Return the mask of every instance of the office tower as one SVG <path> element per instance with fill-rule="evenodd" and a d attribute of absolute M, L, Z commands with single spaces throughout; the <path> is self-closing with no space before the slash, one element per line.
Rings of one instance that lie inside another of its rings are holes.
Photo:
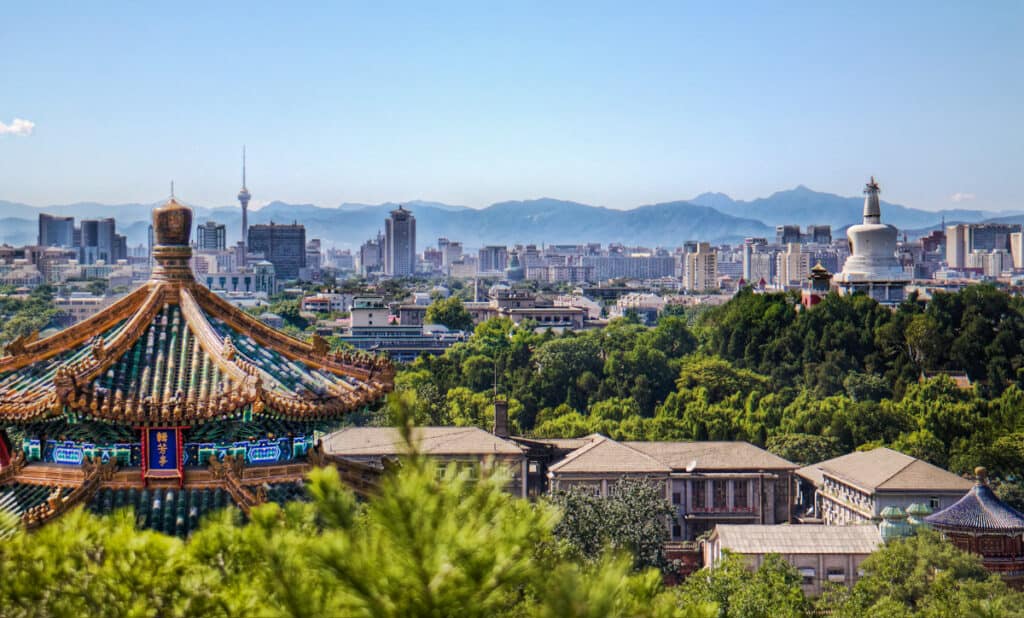
<path fill-rule="evenodd" d="M 710 244 L 706 242 L 699 242 L 696 247 L 696 251 L 686 253 L 686 275 L 685 288 L 690 291 L 701 292 L 717 288 L 717 252 L 711 248 Z"/>
<path fill-rule="evenodd" d="M 449 267 L 454 263 L 460 260 L 463 255 L 463 244 L 459 241 L 448 241 L 442 250 L 442 266 L 445 268 Z"/>
<path fill-rule="evenodd" d="M 986 252 L 997 251 L 1008 251 L 1010 243 L 1010 235 L 1022 231 L 1020 224 L 982 223 L 984 224 L 972 224 L 968 226 L 969 236 L 969 252 L 980 251 Z"/>
<path fill-rule="evenodd" d="M 197 226 L 197 246 L 200 251 L 217 251 L 226 249 L 226 226 L 213 221 L 209 221 L 201 225 Z"/>
<path fill-rule="evenodd" d="M 385 274 L 392 276 L 409 276 L 415 274 L 416 264 L 416 221 L 411 212 L 400 206 L 395 210 L 391 211 L 390 216 L 385 222 L 384 267 Z"/>
<path fill-rule="evenodd" d="M 783 245 L 791 243 L 799 243 L 801 240 L 801 231 L 799 225 L 778 225 L 776 228 L 776 244 Z"/>
<path fill-rule="evenodd" d="M 88 219 L 82 220 L 80 230 L 80 261 L 84 264 L 95 264 L 99 259 L 109 263 L 116 259 L 114 252 L 116 229 L 116 224 L 114 218 L 103 218 L 101 219 Z"/>
<path fill-rule="evenodd" d="M 38 220 L 39 231 L 37 244 L 41 246 L 46 246 L 69 247 L 75 246 L 74 241 L 74 217 L 68 217 L 54 216 L 46 214 L 40 214 Z"/>
<path fill-rule="evenodd" d="M 946 258 L 948 267 L 952 269 L 961 269 L 965 267 L 966 261 L 966 256 L 969 252 L 968 243 L 968 226 L 964 224 L 959 224 L 948 226 L 946 230 Z"/>
<path fill-rule="evenodd" d="M 508 261 L 508 255 L 507 248 L 502 245 L 492 245 L 481 248 L 478 252 L 478 268 L 480 272 L 487 272 L 504 271 Z"/>
<path fill-rule="evenodd" d="M 808 225 L 805 242 L 810 243 L 827 245 L 832 243 L 831 225 Z"/>
<path fill-rule="evenodd" d="M 378 231 L 376 239 L 370 239 L 361 245 L 359 253 L 359 269 L 361 274 L 366 275 L 373 273 L 382 271 L 384 259 L 384 239 L 382 234 Z"/>
<path fill-rule="evenodd" d="M 242 209 L 242 219 L 241 236 L 243 245 L 243 249 L 241 253 L 244 259 L 247 252 L 245 244 L 248 242 L 248 232 L 247 211 L 251 196 L 246 185 L 246 155 L 245 148 L 243 145 L 242 176 L 242 187 L 237 197 Z"/>
<path fill-rule="evenodd" d="M 1010 251 L 1012 258 L 1013 268 L 1017 270 L 1024 269 L 1024 233 L 1017 232 L 1010 235 Z"/>
<path fill-rule="evenodd" d="M 265 260 L 273 264 L 277 280 L 293 280 L 299 278 L 299 270 L 306 267 L 306 235 L 304 226 L 296 223 L 290 224 L 276 224 L 272 222 L 268 224 L 257 224 L 248 228 L 248 250 L 253 253 L 261 253 Z"/>
<path fill-rule="evenodd" d="M 306 246 L 306 267 L 315 278 L 322 269 L 322 247 L 320 239 L 311 239 Z"/>
<path fill-rule="evenodd" d="M 114 234 L 111 255 L 111 261 L 115 262 L 118 260 L 124 260 L 128 258 L 128 245 L 126 236 L 119 234 Z"/>
<path fill-rule="evenodd" d="M 428 265 L 430 271 L 440 271 L 443 264 L 443 252 L 428 246 L 424 251 L 423 256 L 423 262 Z"/>
<path fill-rule="evenodd" d="M 778 284 L 783 287 L 790 286 L 802 286 L 810 273 L 810 255 L 802 251 L 800 243 L 788 243 L 784 252 L 779 253 L 777 257 L 778 263 L 777 271 L 778 275 Z"/>
<path fill-rule="evenodd" d="M 742 249 L 742 276 L 745 281 L 749 283 L 754 282 L 752 272 L 752 263 L 754 254 L 762 248 L 767 246 L 767 239 L 754 237 L 749 237 L 744 239 L 744 243 Z M 770 281 L 770 278 L 765 280 Z"/>

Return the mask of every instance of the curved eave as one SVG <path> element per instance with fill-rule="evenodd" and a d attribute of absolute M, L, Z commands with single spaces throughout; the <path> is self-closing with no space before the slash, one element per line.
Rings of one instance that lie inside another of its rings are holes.
<path fill-rule="evenodd" d="M 34 363 L 42 362 L 85 343 L 97 333 L 107 331 L 139 310 L 149 297 L 154 284 L 150 283 L 135 290 L 102 311 L 72 326 L 40 340 L 34 340 L 24 345 L 24 349 L 15 354 L 0 357 L 0 374 L 12 372 Z"/>
<path fill-rule="evenodd" d="M 318 351 L 309 343 L 296 339 L 269 326 L 235 307 L 211 291 L 201 286 L 195 286 L 196 299 L 204 310 L 227 324 L 233 329 L 245 333 L 260 344 L 271 348 L 291 360 L 339 375 L 366 382 L 373 382 L 387 392 L 393 385 L 394 369 L 390 362 L 383 358 L 365 357 L 361 355 L 329 354 L 325 350 Z"/>
<path fill-rule="evenodd" d="M 357 357 L 349 364 L 336 362 L 336 357 L 318 357 L 312 346 L 273 330 L 195 284 L 178 285 L 155 280 L 98 315 L 52 337 L 25 347 L 23 356 L 8 357 L 20 368 L 49 359 L 62 352 L 78 351 L 55 371 L 51 381 L 38 388 L 0 391 L 0 419 L 18 423 L 32 422 L 72 414 L 86 420 L 139 425 L 200 423 L 250 414 L 297 420 L 320 420 L 335 418 L 374 402 L 392 388 L 394 369 L 383 359 Z M 192 373 L 198 359 L 215 367 L 214 381 L 186 382 L 187 389 L 173 389 L 165 379 L 161 390 L 129 389 L 122 382 L 109 383 L 124 362 L 138 368 L 138 352 L 131 358 L 133 347 L 148 345 L 142 339 L 151 328 L 164 328 L 162 336 L 167 335 L 167 321 L 157 321 L 168 305 L 177 305 L 181 316 L 170 336 L 181 339 L 180 352 L 144 366 L 146 372 Z M 241 333 L 305 368 L 320 388 L 317 394 L 296 392 L 238 353 L 229 338 L 221 337 L 208 320 L 207 312 L 223 321 L 234 332 Z M 189 357 L 183 340 L 191 338 L 197 346 Z M 44 351 L 38 348 L 43 342 L 62 342 Z M 195 384 L 207 384 L 211 388 L 197 389 Z M 109 333 L 109 342 L 97 335 Z M 89 348 L 81 347 L 92 338 Z"/>

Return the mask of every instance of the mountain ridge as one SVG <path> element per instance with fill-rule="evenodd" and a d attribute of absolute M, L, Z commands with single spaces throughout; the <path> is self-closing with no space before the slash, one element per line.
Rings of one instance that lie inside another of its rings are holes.
<path fill-rule="evenodd" d="M 501 201 L 479 209 L 422 200 L 401 203 L 417 216 L 418 249 L 431 245 L 439 235 L 461 241 L 468 248 L 489 244 L 613 242 L 653 246 L 679 246 L 685 241 L 735 242 L 747 236 L 774 237 L 774 226 L 782 224 L 829 224 L 836 232 L 860 220 L 863 199 L 815 191 L 803 185 L 752 200 L 735 200 L 725 193 L 705 192 L 691 199 L 639 205 L 629 209 L 617 209 L 548 197 Z M 367 204 L 344 202 L 335 207 L 273 201 L 249 213 L 250 224 L 304 222 L 309 238 L 321 238 L 326 246 L 355 248 L 382 229 L 384 217 L 400 203 Z M 35 241 L 36 217 L 41 213 L 87 218 L 113 215 L 133 246 L 146 242 L 146 226 L 153 204 L 127 203 L 110 205 L 88 202 L 40 207 L 0 200 L 0 218 L 5 220 L 0 238 L 9 244 L 30 244 Z M 908 230 L 935 228 L 942 220 L 972 222 L 1011 217 L 1020 213 L 959 209 L 928 211 L 882 202 L 884 221 Z M 241 213 L 237 205 L 208 206 L 193 205 L 196 224 L 212 219 L 227 226 L 229 243 L 238 241 Z"/>

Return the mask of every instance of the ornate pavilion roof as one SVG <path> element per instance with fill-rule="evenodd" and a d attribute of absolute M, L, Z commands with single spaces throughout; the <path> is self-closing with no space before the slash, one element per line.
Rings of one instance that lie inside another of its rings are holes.
<path fill-rule="evenodd" d="M 1000 500 L 986 483 L 984 469 L 978 468 L 978 483 L 960 500 L 943 510 L 926 517 L 925 521 L 939 529 L 946 530 L 986 532 L 1017 533 L 1024 531 L 1024 515 Z"/>
<path fill-rule="evenodd" d="M 197 424 L 251 414 L 289 420 L 319 420 L 335 418 L 375 400 L 392 388 L 394 371 L 388 361 L 368 355 L 329 351 L 326 341 L 315 335 L 310 343 L 290 337 L 238 309 L 194 280 L 189 264 L 192 212 L 173 199 L 153 212 L 156 265 L 150 281 L 92 317 L 45 339 L 22 338 L 9 344 L 0 360 L 0 423 L 29 423 L 73 414 L 82 419 L 143 426 Z"/>

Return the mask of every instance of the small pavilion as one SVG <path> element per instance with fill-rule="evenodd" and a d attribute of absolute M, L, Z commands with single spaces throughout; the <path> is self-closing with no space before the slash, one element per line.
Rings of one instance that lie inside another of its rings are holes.
<path fill-rule="evenodd" d="M 987 473 L 985 468 L 979 467 L 975 470 L 977 482 L 965 496 L 949 507 L 925 518 L 926 522 L 939 531 L 958 548 L 981 556 L 983 564 L 989 571 L 1001 575 L 1005 581 L 1016 588 L 1024 588 L 1024 515 L 1000 500 L 987 484 Z"/>

